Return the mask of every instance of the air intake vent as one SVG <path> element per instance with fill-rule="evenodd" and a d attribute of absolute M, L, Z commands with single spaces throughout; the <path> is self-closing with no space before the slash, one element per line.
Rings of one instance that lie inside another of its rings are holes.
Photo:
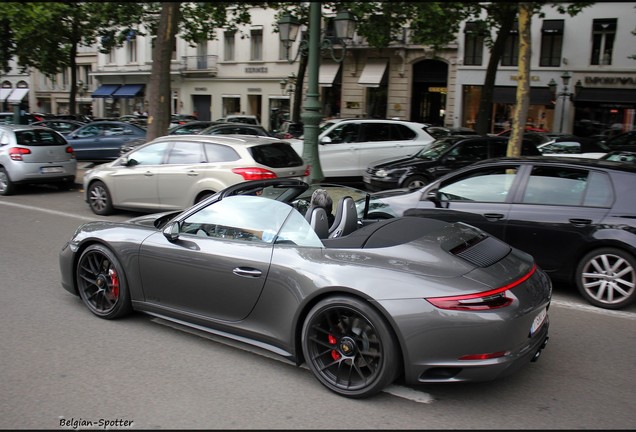
<path fill-rule="evenodd" d="M 487 267 L 499 261 L 509 254 L 511 250 L 510 246 L 494 237 L 488 236 L 467 248 L 456 248 L 450 252 L 457 256 L 458 256 L 475 265 L 481 267 Z"/>

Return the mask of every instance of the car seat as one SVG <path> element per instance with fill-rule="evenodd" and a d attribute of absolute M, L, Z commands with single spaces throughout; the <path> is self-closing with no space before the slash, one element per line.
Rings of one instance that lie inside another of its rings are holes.
<path fill-rule="evenodd" d="M 306 214 L 305 218 L 309 223 L 311 227 L 316 233 L 320 239 L 325 239 L 329 237 L 329 226 L 328 221 L 327 214 L 325 209 L 321 207 L 309 207 Z"/>
<path fill-rule="evenodd" d="M 353 198 L 349 196 L 344 196 L 339 202 L 337 206 L 334 221 L 329 228 L 329 238 L 332 238 L 345 236 L 356 230 L 358 221 L 357 212 Z"/>

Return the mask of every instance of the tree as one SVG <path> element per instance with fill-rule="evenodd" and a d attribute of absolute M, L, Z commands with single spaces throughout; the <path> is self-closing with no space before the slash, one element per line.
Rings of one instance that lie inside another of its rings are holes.
<path fill-rule="evenodd" d="M 518 76 L 516 98 L 517 103 L 514 105 L 512 120 L 512 130 L 507 150 L 507 156 L 520 156 L 521 152 L 523 137 L 529 105 L 530 91 L 530 78 L 531 40 L 532 5 L 527 3 L 519 3 L 519 12 L 518 17 L 520 39 L 519 37 L 519 49 Z"/>

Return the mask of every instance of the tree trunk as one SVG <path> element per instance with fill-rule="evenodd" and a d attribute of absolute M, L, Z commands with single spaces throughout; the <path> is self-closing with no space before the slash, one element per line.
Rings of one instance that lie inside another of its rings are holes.
<path fill-rule="evenodd" d="M 506 40 L 512 30 L 517 13 L 517 8 L 516 4 L 497 3 L 497 7 L 501 8 L 508 7 L 509 9 L 502 15 L 501 26 L 490 52 L 490 56 L 485 79 L 481 94 L 475 130 L 480 134 L 484 135 L 491 132 L 492 122 L 492 114 L 493 105 L 492 101 L 498 66 L 504 52 Z"/>
<path fill-rule="evenodd" d="M 519 3 L 519 47 L 518 76 L 516 96 L 516 103 L 513 110 L 512 127 L 510 139 L 508 143 L 507 156 L 520 156 L 523 137 L 525 128 L 529 105 L 530 91 L 530 71 L 531 49 L 531 37 L 532 5 L 528 3 Z"/>
<path fill-rule="evenodd" d="M 170 68 L 175 39 L 178 30 L 179 12 L 180 3 L 174 2 L 163 2 L 162 6 L 157 35 L 153 49 L 153 58 L 150 81 L 148 87 L 148 98 L 149 104 L 147 136 L 148 141 L 166 134 L 171 120 L 171 103 L 172 97 Z"/>
<path fill-rule="evenodd" d="M 301 55 L 300 58 L 295 86 L 295 92 L 294 94 L 292 112 L 290 118 L 291 122 L 298 123 L 300 120 L 300 115 L 302 103 L 303 95 L 304 78 L 305 76 L 307 64 L 307 55 Z"/>

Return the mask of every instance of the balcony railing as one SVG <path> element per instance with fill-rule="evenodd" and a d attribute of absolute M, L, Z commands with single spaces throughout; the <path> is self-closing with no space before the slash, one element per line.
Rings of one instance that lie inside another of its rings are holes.
<path fill-rule="evenodd" d="M 184 68 L 182 71 L 183 74 L 192 75 L 197 75 L 216 76 L 218 72 L 217 64 L 218 56 L 216 55 L 207 55 L 203 56 L 186 56 L 182 57 L 182 63 Z"/>

